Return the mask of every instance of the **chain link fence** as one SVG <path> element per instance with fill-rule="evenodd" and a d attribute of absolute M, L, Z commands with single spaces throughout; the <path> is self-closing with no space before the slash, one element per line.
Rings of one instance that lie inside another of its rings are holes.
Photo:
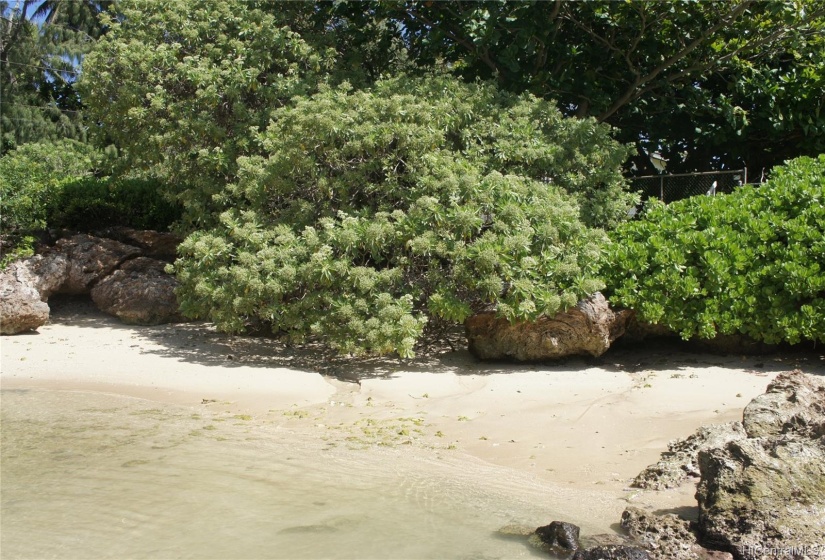
<path fill-rule="evenodd" d="M 747 169 L 679 174 L 665 174 L 630 178 L 632 190 L 641 192 L 642 201 L 652 198 L 657 198 L 667 203 L 697 195 L 713 195 L 719 193 L 730 193 L 737 187 L 747 183 Z"/>

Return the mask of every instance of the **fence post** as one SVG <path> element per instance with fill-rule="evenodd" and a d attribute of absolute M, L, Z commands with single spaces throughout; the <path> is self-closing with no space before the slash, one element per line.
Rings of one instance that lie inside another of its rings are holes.
<path fill-rule="evenodd" d="M 660 174 L 660 199 L 663 203 L 664 201 L 664 195 L 663 182 L 664 176 Z"/>

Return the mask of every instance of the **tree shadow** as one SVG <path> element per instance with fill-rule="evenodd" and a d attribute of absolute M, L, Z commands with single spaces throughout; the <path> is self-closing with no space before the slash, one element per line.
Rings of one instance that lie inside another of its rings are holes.
<path fill-rule="evenodd" d="M 232 368 L 238 367 L 287 368 L 316 372 L 343 381 L 357 383 L 364 379 L 391 378 L 402 372 L 448 373 L 462 376 L 503 374 L 530 371 L 577 373 L 595 367 L 610 371 L 631 373 L 662 370 L 690 370 L 700 367 L 713 366 L 751 371 L 756 376 L 799 368 L 807 372 L 825 375 L 825 355 L 810 351 L 787 352 L 758 356 L 715 355 L 695 352 L 679 340 L 657 340 L 638 345 L 616 345 L 599 358 L 572 357 L 550 362 L 525 363 L 509 361 L 479 361 L 468 352 L 462 329 L 456 329 L 418 349 L 417 358 L 406 360 L 390 357 L 346 356 L 314 340 L 300 345 L 291 345 L 272 337 L 231 335 L 219 332 L 208 322 L 192 322 L 145 326 L 126 325 L 116 318 L 99 311 L 88 296 L 53 296 L 49 301 L 51 312 L 51 323 L 93 328 L 128 331 L 148 343 L 141 352 L 201 365 Z"/>

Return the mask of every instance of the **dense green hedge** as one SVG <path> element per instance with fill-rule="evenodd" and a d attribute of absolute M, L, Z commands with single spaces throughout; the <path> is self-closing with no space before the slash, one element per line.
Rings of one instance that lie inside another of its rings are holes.
<path fill-rule="evenodd" d="M 0 234 L 3 252 L 0 266 L 32 253 L 36 234 L 48 228 L 62 228 L 87 230 L 117 225 L 146 229 L 166 230 L 182 215 L 180 206 L 167 201 L 165 194 L 169 190 L 165 184 L 153 179 L 116 179 L 96 177 L 92 174 L 108 164 L 107 156 L 86 144 L 70 140 L 23 145 L 0 158 Z"/>
<path fill-rule="evenodd" d="M 50 199 L 48 207 L 48 223 L 50 227 L 56 227 L 80 230 L 113 226 L 125 226 L 139 229 L 166 230 L 181 217 L 182 207 L 178 204 L 170 202 L 164 194 L 167 190 L 165 184 L 155 179 L 117 179 L 87 177 L 76 179 L 70 179 L 60 184 Z"/>
<path fill-rule="evenodd" d="M 23 145 L 0 158 L 0 232 L 5 235 L 21 234 L 46 227 L 49 202 L 60 183 L 68 178 L 78 178 L 91 175 L 95 156 L 93 147 L 73 140 L 65 140 L 53 143 L 37 143 Z"/>
<path fill-rule="evenodd" d="M 636 310 L 644 321 L 668 326 L 686 338 L 740 333 L 768 343 L 808 340 L 825 342 L 825 154 L 815 159 L 805 157 L 794 160 L 774 169 L 770 181 L 762 186 L 745 186 L 728 195 L 712 197 L 694 197 L 665 206 L 653 203 L 641 220 L 622 224 L 613 234 L 613 243 L 603 269 L 612 302 Z"/>

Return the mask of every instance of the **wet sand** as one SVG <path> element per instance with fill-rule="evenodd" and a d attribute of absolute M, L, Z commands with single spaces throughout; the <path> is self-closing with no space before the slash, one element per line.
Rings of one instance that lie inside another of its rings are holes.
<path fill-rule="evenodd" d="M 627 503 L 657 511 L 676 511 L 689 517 L 695 505 L 692 484 L 667 492 L 647 492 L 629 488 L 629 482 L 642 468 L 656 461 L 671 440 L 691 434 L 698 426 L 741 419 L 742 408 L 780 372 L 798 368 L 811 373 L 825 374 L 823 358 L 815 354 L 776 355 L 751 357 L 685 353 L 676 345 L 612 350 L 597 360 L 574 359 L 555 364 L 489 364 L 476 361 L 464 350 L 445 352 L 403 363 L 396 360 L 341 360 L 318 348 L 288 348 L 270 339 L 225 336 L 203 323 L 141 327 L 124 325 L 81 300 L 65 300 L 54 304 L 51 322 L 36 333 L 0 338 L 0 387 L 4 389 L 45 389 L 125 395 L 212 414 L 246 418 L 252 423 L 288 431 L 296 437 L 336 444 L 366 453 L 394 448 L 457 465 L 488 465 L 496 469 L 472 472 L 512 473 L 522 479 L 559 488 L 576 518 L 591 510 L 592 528 L 614 529 Z M 497 484 L 480 476 L 477 485 Z M 535 519 L 537 525 L 551 520 Z"/>

